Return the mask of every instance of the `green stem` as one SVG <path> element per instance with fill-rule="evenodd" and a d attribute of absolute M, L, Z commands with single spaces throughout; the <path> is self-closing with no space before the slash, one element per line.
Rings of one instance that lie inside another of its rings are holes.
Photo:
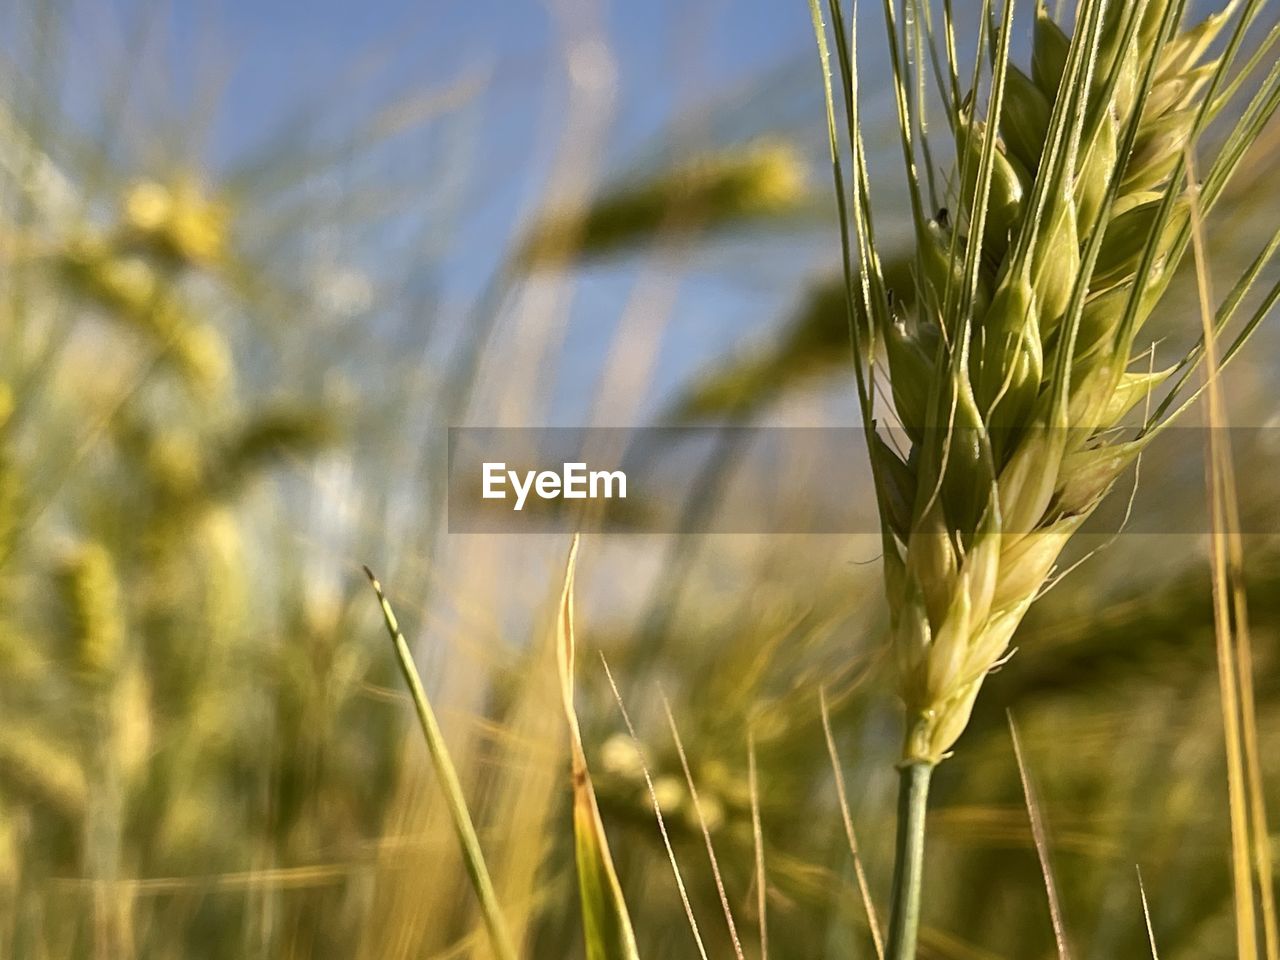
<path fill-rule="evenodd" d="M 901 770 L 893 894 L 887 960 L 915 960 L 920 912 L 928 794 L 934 763 L 917 760 L 904 763 Z"/>
<path fill-rule="evenodd" d="M 373 573 L 365 568 L 379 601 L 389 634 L 393 642 L 398 662 L 414 703 L 434 768 L 443 788 L 454 827 L 463 851 L 464 864 L 478 899 L 496 960 L 516 960 L 517 956 L 487 869 L 473 822 L 468 809 L 460 781 L 405 639 L 393 611 Z"/>

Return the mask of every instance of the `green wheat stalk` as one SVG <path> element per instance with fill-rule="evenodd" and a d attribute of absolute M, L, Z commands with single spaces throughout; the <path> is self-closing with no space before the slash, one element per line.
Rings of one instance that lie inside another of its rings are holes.
<path fill-rule="evenodd" d="M 1079 0 L 1070 37 L 1041 5 L 1036 10 L 1031 72 L 1026 74 L 1009 61 L 1015 2 L 984 0 L 970 93 L 963 93 L 949 8 L 940 43 L 924 0 L 884 0 L 888 48 L 915 238 L 912 311 L 887 286 L 876 241 L 859 110 L 856 26 L 829 0 L 847 142 L 842 143 L 822 10 L 810 0 L 823 71 L 856 380 L 880 513 L 891 636 L 906 714 L 895 886 L 887 957 L 914 958 L 920 909 L 927 796 L 932 772 L 961 736 L 986 676 L 1001 662 L 1027 609 L 1051 582 L 1062 549 L 1150 442 L 1194 402 L 1203 388 L 1184 390 L 1205 355 L 1204 340 L 1168 369 L 1148 369 L 1137 339 L 1158 308 L 1190 241 L 1193 228 L 1186 159 L 1209 124 L 1231 106 L 1238 113 L 1198 188 L 1199 212 L 1207 216 L 1280 101 L 1280 64 L 1251 86 L 1248 81 L 1278 38 L 1275 30 L 1241 67 L 1237 57 L 1263 2 L 1237 0 L 1193 27 L 1181 24 L 1186 0 Z M 932 65 L 955 146 L 956 168 L 947 208 L 938 208 L 922 86 L 924 64 Z M 1278 232 L 1219 306 L 1207 336 L 1224 331 L 1280 244 Z M 1280 296 L 1280 283 L 1271 289 L 1222 354 L 1222 365 L 1234 358 Z M 1126 432 L 1132 411 L 1162 387 L 1168 392 L 1152 413 Z M 891 398 L 887 414 L 875 409 L 878 394 Z"/>

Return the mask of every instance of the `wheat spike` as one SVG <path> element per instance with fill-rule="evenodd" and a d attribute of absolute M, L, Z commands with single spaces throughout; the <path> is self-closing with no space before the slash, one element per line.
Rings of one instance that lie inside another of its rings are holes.
<path fill-rule="evenodd" d="M 821 64 L 856 384 L 879 509 L 891 635 L 906 712 L 892 906 L 886 958 L 913 960 L 918 942 L 928 795 L 932 772 L 963 733 L 985 677 L 1003 660 L 1026 610 L 1050 584 L 1062 549 L 1151 440 L 1189 408 L 1205 386 L 1181 393 L 1280 246 L 1279 230 L 1205 324 L 1202 339 L 1172 369 L 1156 370 L 1134 343 L 1160 302 L 1192 238 L 1193 217 L 1207 216 L 1280 104 L 1280 63 L 1273 67 L 1244 104 L 1232 103 L 1275 44 L 1274 29 L 1241 66 L 1235 64 L 1263 0 L 1236 0 L 1191 28 L 1181 26 L 1186 0 L 1078 0 L 1071 35 L 1038 6 L 1029 75 L 1009 63 L 1015 0 L 984 0 L 970 94 L 962 97 L 953 20 L 944 4 L 942 43 L 933 33 L 926 0 L 884 0 L 887 43 L 916 243 L 912 299 L 891 296 L 878 248 L 860 117 L 856 22 L 846 22 L 839 0 L 828 0 L 841 85 L 834 87 L 820 0 L 809 0 Z M 899 33 L 899 21 L 919 25 L 923 6 L 930 56 L 957 151 L 950 205 L 927 217 L 919 164 L 930 201 L 938 193 L 920 88 L 923 38 Z M 1200 135 L 1229 106 L 1238 115 L 1200 184 L 1191 175 Z M 1280 299 L 1277 282 L 1220 357 L 1229 363 Z M 875 403 L 887 395 L 909 450 L 884 440 Z M 853 174 L 846 185 L 835 89 L 841 94 Z M 1132 432 L 1119 428 L 1144 399 L 1148 413 Z M 1178 374 L 1153 413 L 1150 394 Z"/>
<path fill-rule="evenodd" d="M 1136 338 L 1155 311 L 1187 246 L 1189 216 L 1181 152 L 1204 127 L 1252 6 L 1241 13 L 1225 53 L 1211 60 L 1208 53 L 1232 22 L 1232 10 L 1182 30 L 1182 3 L 1108 4 L 1083 0 L 1071 39 L 1043 8 L 1037 11 L 1031 71 L 1025 74 L 1008 62 L 1011 6 L 987 37 L 992 73 L 983 116 L 972 93 L 953 109 L 957 165 L 952 207 L 916 223 L 915 309 L 907 314 L 879 290 L 869 246 L 871 213 L 855 207 L 869 343 L 882 343 L 894 412 L 911 447 L 905 456 L 874 434 L 871 451 L 883 521 L 892 633 L 909 719 L 903 761 L 933 764 L 944 758 L 964 729 L 983 680 L 1007 653 L 1012 635 L 1052 572 L 1063 548 L 1161 426 L 1120 441 L 1113 430 L 1175 370 L 1133 370 Z M 915 157 L 909 106 L 898 98 L 905 154 Z M 856 165 L 862 162 L 859 134 L 851 122 Z M 892 3 L 888 3 L 891 48 L 897 50 Z M 921 199 L 914 167 L 907 167 L 914 197 Z M 868 424 L 875 422 L 868 390 L 863 402 Z"/>

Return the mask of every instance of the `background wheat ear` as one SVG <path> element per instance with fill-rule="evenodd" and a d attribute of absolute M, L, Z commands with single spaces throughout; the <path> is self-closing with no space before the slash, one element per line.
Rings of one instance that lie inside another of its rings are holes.
<path fill-rule="evenodd" d="M 1125 4 L 1080 0 L 1069 39 L 1043 8 L 1037 10 L 1030 76 L 1009 63 L 1015 4 L 984 5 L 969 92 L 961 92 L 950 16 L 940 41 L 931 30 L 899 30 L 900 21 L 934 23 L 920 2 L 886 0 L 884 8 L 903 153 L 916 234 L 915 312 L 898 316 L 880 267 L 859 117 L 857 43 L 836 0 L 831 2 L 853 180 L 846 192 L 835 103 L 827 80 L 827 104 L 858 390 L 881 513 L 892 639 L 906 711 L 898 865 L 889 956 L 914 957 L 919 908 L 924 815 L 930 772 L 961 736 L 985 677 L 1006 654 L 1014 631 L 1050 577 L 1062 549 L 1147 444 L 1195 400 L 1178 396 L 1203 353 L 1195 347 L 1169 370 L 1133 370 L 1136 339 L 1159 304 L 1187 249 L 1191 229 L 1185 159 L 1252 67 L 1235 63 L 1261 2 L 1234 3 L 1200 23 L 1184 28 L 1181 0 Z M 918 172 L 930 157 L 924 99 L 909 96 L 926 80 L 919 71 L 945 61 L 950 84 L 941 91 L 956 146 L 954 216 L 934 215 Z M 1198 193 L 1207 214 L 1277 105 L 1278 78 L 1273 70 L 1223 141 Z M 1153 415 L 1129 433 L 1116 430 L 1133 408 L 1176 372 L 1183 374 Z M 1215 320 L 1224 329 L 1274 249 L 1272 242 L 1240 281 Z M 901 424 L 910 448 L 900 453 L 875 433 L 883 421 Z M 1243 324 L 1223 361 L 1235 355 L 1274 301 L 1274 289 L 1262 311 Z M 810 0 L 825 74 L 829 74 L 826 34 L 816 0 Z M 893 397 L 892 410 L 882 414 L 874 404 L 878 393 Z M 868 328 L 854 330 L 860 302 Z"/>

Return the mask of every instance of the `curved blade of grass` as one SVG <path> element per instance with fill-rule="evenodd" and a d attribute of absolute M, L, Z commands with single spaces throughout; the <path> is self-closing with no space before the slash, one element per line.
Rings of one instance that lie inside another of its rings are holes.
<path fill-rule="evenodd" d="M 977 287 L 979 261 L 986 224 L 999 124 L 989 121 L 984 135 L 974 195 L 974 214 L 966 244 L 963 274 L 965 287 L 954 292 L 949 281 L 946 295 L 947 307 L 957 309 L 960 320 L 956 341 L 959 348 L 953 352 L 952 361 L 955 370 L 969 361 L 966 353 L 973 303 Z M 993 56 L 993 69 L 987 116 L 994 118 L 1002 115 L 1008 65 L 1008 56 L 1014 6 L 1013 0 L 1007 0 L 1004 6 L 1001 32 Z M 983 17 L 991 19 L 991 2 L 983 2 Z M 973 132 L 972 125 L 975 118 L 970 117 L 970 136 Z M 951 298 L 957 294 L 960 299 L 956 305 Z M 962 178 L 967 176 L 967 170 L 962 172 Z M 956 235 L 951 243 L 959 242 Z M 975 71 L 975 89 L 978 83 Z"/>
<path fill-rule="evenodd" d="M 368 566 L 363 568 L 377 596 L 402 674 L 410 691 L 434 768 L 443 788 L 450 815 L 463 852 L 463 859 L 470 880 L 479 900 L 483 918 L 495 956 L 500 960 L 516 960 L 517 955 L 493 887 L 459 778 L 407 644 L 394 613 L 378 580 Z"/>
<path fill-rule="evenodd" d="M 1280 280 L 1269 289 L 1252 315 L 1233 339 L 1218 361 L 1219 373 L 1237 356 L 1251 337 L 1269 316 L 1280 301 Z M 1167 429 L 1197 403 L 1209 386 L 1206 379 L 1186 396 L 1180 399 L 1177 406 L 1157 422 L 1153 414 L 1141 431 L 1143 436 L 1155 436 Z M 1219 310 L 1217 327 L 1220 331 L 1230 320 L 1230 311 L 1224 311 L 1231 304 L 1224 304 L 1224 308 Z M 1196 348 L 1199 352 L 1197 358 L 1187 367 L 1187 371 L 1193 372 L 1200 367 L 1204 358 L 1203 344 Z"/>
<path fill-rule="evenodd" d="M 1277 42 L 1280 42 L 1280 22 L 1272 25 L 1265 39 L 1260 43 L 1213 103 L 1210 109 L 1210 120 L 1215 119 L 1233 99 L 1235 95 L 1258 67 L 1266 62 Z"/>
<path fill-rule="evenodd" d="M 576 646 L 574 628 L 573 593 L 579 539 L 575 534 L 570 549 L 557 618 L 556 650 L 564 708 L 570 734 L 573 793 L 573 816 L 576 864 L 578 873 L 584 938 L 588 960 L 639 960 L 631 921 L 612 858 L 587 764 L 574 702 L 574 670 Z"/>
<path fill-rule="evenodd" d="M 842 254 L 841 263 L 848 293 L 846 309 L 860 408 L 864 410 L 864 425 L 870 424 L 872 396 L 865 382 L 867 362 L 862 350 L 863 340 L 853 305 L 860 290 L 870 331 L 880 328 L 887 319 L 883 281 L 870 213 L 863 202 L 865 181 L 862 168 L 863 150 L 857 112 L 856 77 L 848 62 L 848 48 L 843 35 L 843 19 L 839 12 L 838 0 L 832 0 L 835 29 L 853 155 L 853 217 L 848 210 L 832 86 L 832 76 L 826 30 L 819 0 L 808 0 L 822 74 L 829 149 L 836 195 Z M 856 239 L 860 287 L 855 287 L 853 275 L 853 243 Z M 856 227 L 851 238 L 850 222 Z"/>
<path fill-rule="evenodd" d="M 1278 61 L 1215 159 L 1200 191 L 1198 199 L 1202 218 L 1211 212 L 1239 164 L 1246 150 L 1280 106 L 1280 61 Z M 1205 359 L 1203 338 L 1182 361 L 1183 372 L 1177 384 L 1144 427 L 1144 433 L 1158 431 L 1162 425 L 1175 421 L 1193 405 L 1205 388 L 1204 383 L 1169 411 L 1177 395 Z M 1226 327 L 1239 303 L 1275 251 L 1279 231 L 1238 282 L 1230 297 L 1219 308 L 1214 327 L 1215 336 Z M 1269 313 L 1280 290 L 1280 284 L 1267 295 L 1264 303 L 1223 353 L 1219 364 L 1221 368 L 1231 361 Z M 1175 255 L 1180 258 L 1191 237 L 1191 226 L 1189 222 L 1182 229 L 1174 246 Z"/>
<path fill-rule="evenodd" d="M 928 94 L 929 90 L 925 65 L 928 54 L 926 50 L 924 21 L 927 17 L 922 8 L 927 8 L 929 3 L 918 0 L 910 0 L 908 7 L 908 40 L 904 45 L 908 54 L 908 68 L 911 69 L 914 61 L 914 79 L 915 111 L 917 126 L 920 137 L 922 159 L 927 181 L 930 209 L 935 210 L 941 205 L 933 152 L 929 132 Z"/>

